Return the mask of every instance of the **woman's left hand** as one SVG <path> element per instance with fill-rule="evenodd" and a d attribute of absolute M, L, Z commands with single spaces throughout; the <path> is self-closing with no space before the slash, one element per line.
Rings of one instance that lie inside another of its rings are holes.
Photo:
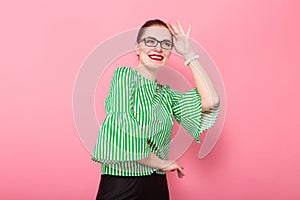
<path fill-rule="evenodd" d="M 184 174 L 185 175 L 183 171 L 183 168 L 178 162 L 170 160 L 163 160 L 163 164 L 162 166 L 164 167 L 160 168 L 161 171 L 168 172 L 175 171 L 176 169 L 177 173 L 177 174 L 179 178 L 183 178 Z"/>
<path fill-rule="evenodd" d="M 177 20 L 176 19 L 177 27 L 176 25 L 169 22 L 168 24 L 167 24 L 174 37 L 174 47 L 177 53 L 181 55 L 186 59 L 193 55 L 194 55 L 190 45 L 190 40 L 191 26 L 190 24 L 186 33 L 185 32 L 182 27 L 179 21 Z"/>

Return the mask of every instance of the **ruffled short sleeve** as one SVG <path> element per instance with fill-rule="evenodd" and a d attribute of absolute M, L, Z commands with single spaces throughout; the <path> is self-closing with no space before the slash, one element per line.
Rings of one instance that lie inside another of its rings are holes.
<path fill-rule="evenodd" d="M 121 67 L 116 69 L 112 78 L 108 95 L 105 100 L 106 116 L 100 128 L 93 155 L 92 160 L 100 163 L 109 164 L 114 164 L 125 161 L 133 161 L 142 159 L 148 157 L 151 151 L 149 145 L 147 145 L 147 131 L 143 130 L 143 126 L 140 126 L 135 117 L 133 116 L 131 108 L 132 95 L 134 83 L 132 83 L 133 75 L 127 67 Z"/>
<path fill-rule="evenodd" d="M 172 109 L 173 115 L 178 123 L 185 128 L 192 137 L 200 144 L 200 140 L 199 138 L 200 134 L 214 125 L 217 119 L 220 109 L 220 103 L 216 106 L 205 112 L 202 112 L 201 96 L 199 94 L 197 88 L 194 88 L 184 93 L 174 90 L 170 90 L 172 101 Z"/>

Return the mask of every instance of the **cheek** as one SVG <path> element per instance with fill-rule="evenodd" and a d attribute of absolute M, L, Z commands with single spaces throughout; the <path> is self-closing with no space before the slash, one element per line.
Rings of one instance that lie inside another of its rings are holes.
<path fill-rule="evenodd" d="M 142 55 L 146 55 L 148 51 L 147 50 L 146 48 L 142 48 L 138 50 L 139 54 Z"/>
<path fill-rule="evenodd" d="M 171 54 L 171 52 L 167 53 L 165 55 L 166 60 L 168 60 Z"/>
<path fill-rule="evenodd" d="M 147 51 L 143 51 L 145 50 L 139 52 L 139 59 L 140 61 L 144 61 L 144 62 L 148 60 L 148 56 Z"/>
<path fill-rule="evenodd" d="M 144 50 L 140 52 L 140 56 L 141 55 L 144 57 L 148 56 L 147 53 L 148 52 Z"/>

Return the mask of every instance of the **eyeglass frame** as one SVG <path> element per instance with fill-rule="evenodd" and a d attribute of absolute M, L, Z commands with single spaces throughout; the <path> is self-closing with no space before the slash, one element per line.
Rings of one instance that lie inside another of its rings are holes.
<path fill-rule="evenodd" d="M 157 47 L 158 44 L 160 44 L 160 47 L 165 50 L 173 50 L 171 49 L 175 46 L 174 45 L 173 41 L 168 40 L 164 40 L 160 41 L 153 37 L 146 37 L 141 39 L 140 38 L 139 43 L 142 41 L 144 41 L 145 46 L 150 47 Z M 155 40 L 157 42 L 155 46 L 148 46 L 146 43 L 146 39 L 148 39 L 149 38 Z M 162 46 L 162 42 L 164 42 L 167 41 L 171 43 L 172 45 L 170 49 L 163 48 Z"/>

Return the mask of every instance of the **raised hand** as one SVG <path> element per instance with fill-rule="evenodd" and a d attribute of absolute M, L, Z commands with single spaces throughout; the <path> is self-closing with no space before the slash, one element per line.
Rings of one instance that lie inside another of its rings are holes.
<path fill-rule="evenodd" d="M 187 58 L 193 55 L 194 55 L 194 53 L 191 48 L 190 43 L 191 23 L 189 26 L 186 32 L 184 31 L 179 21 L 177 19 L 176 21 L 176 25 L 170 22 L 167 24 L 169 28 L 173 35 L 174 39 L 174 47 L 177 53 L 181 55 L 185 58 Z"/>

